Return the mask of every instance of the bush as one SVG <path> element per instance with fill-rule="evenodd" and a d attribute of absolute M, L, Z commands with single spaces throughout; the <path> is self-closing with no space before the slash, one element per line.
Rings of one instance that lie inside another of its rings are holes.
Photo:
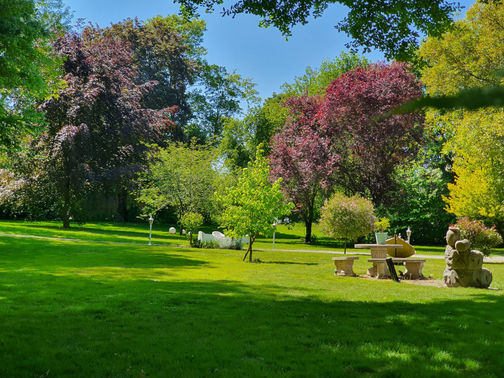
<path fill-rule="evenodd" d="M 181 219 L 181 223 L 182 227 L 186 229 L 190 234 L 190 245 L 193 246 L 193 235 L 196 231 L 197 233 L 197 228 L 201 227 L 203 225 L 204 219 L 202 215 L 198 213 L 190 212 L 183 215 L 182 215 Z"/>
<path fill-rule="evenodd" d="M 503 242 L 501 235 L 497 231 L 495 225 L 489 228 L 482 222 L 478 220 L 471 220 L 467 217 L 462 217 L 457 220 L 455 226 L 459 228 L 461 232 L 461 237 L 469 240 L 473 248 L 478 249 L 486 255 L 490 254 L 491 249 L 497 246 Z"/>
<path fill-rule="evenodd" d="M 376 219 L 374 215 L 374 208 L 371 201 L 357 196 L 347 197 L 340 193 L 335 193 L 330 199 L 326 200 L 322 209 L 322 213 L 320 221 L 320 225 L 323 231 L 335 238 L 341 238 L 345 240 L 345 254 L 347 240 L 354 240 L 359 237 L 368 234 L 374 230 Z"/>

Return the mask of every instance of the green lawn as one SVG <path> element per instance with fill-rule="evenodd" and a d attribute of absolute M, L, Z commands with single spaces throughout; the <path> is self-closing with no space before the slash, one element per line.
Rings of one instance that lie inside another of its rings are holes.
<path fill-rule="evenodd" d="M 242 251 L 210 250 L 170 246 L 188 243 L 183 239 L 155 229 L 156 241 L 166 246 L 145 246 L 147 226 L 89 225 L 63 232 L 55 223 L 0 222 L 0 232 L 76 238 L 82 241 L 0 237 L 0 377 L 72 376 L 95 377 L 179 376 L 183 377 L 218 376 L 417 376 L 501 376 L 504 366 L 501 352 L 504 348 L 504 291 L 462 288 L 452 289 L 356 278 L 334 277 L 331 256 L 317 253 L 257 252 L 262 264 L 241 263 Z M 440 279 L 444 268 L 443 260 L 427 260 L 423 274 Z M 504 289 L 504 265 L 488 265 L 494 276 L 493 288 Z M 368 265 L 366 256 L 361 256 L 355 267 L 356 274 L 364 274 Z M 280 244 L 299 246 L 293 237 Z M 114 239 L 126 244 L 113 244 Z"/>

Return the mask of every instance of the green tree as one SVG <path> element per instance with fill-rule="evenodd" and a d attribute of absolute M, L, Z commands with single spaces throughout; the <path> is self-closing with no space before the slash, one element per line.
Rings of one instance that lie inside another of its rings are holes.
<path fill-rule="evenodd" d="M 221 136 L 223 129 L 223 125 L 226 119 L 237 115 L 242 112 L 242 102 L 250 106 L 259 103 L 258 93 L 253 82 L 248 78 L 243 78 L 235 72 L 230 73 L 223 67 L 202 62 L 202 68 L 195 86 L 191 91 L 189 102 L 194 117 L 186 133 L 188 137 L 195 137 L 205 138 L 211 136 Z"/>
<path fill-rule="evenodd" d="M 458 216 L 466 215 L 473 218 L 490 219 L 501 227 L 504 221 L 504 204 L 502 176 L 504 169 L 502 154 L 504 131 L 502 124 L 504 117 L 504 109 L 498 98 L 492 97 L 491 101 L 500 106 L 489 108 L 478 105 L 476 110 L 459 109 L 450 111 L 429 110 L 426 119 L 430 130 L 445 136 L 447 140 L 443 149 L 444 153 L 453 155 L 453 171 L 455 175 L 455 183 L 448 185 L 450 193 L 446 196 L 447 210 Z M 422 70 L 422 79 L 426 86 L 427 94 L 431 96 L 443 95 L 450 96 L 455 107 L 463 107 L 481 99 L 477 92 L 481 89 L 484 94 L 492 88 L 503 89 L 498 87 L 502 82 L 502 77 L 496 72 L 503 67 L 504 55 L 504 4 L 498 3 L 477 1 L 468 12 L 466 18 L 457 22 L 451 31 L 444 34 L 442 38 L 430 38 L 422 45 L 419 54 L 429 65 Z M 457 92 L 464 89 L 464 95 L 469 99 L 461 102 Z"/>
<path fill-rule="evenodd" d="M 137 201 L 145 207 L 145 213 L 154 213 L 168 206 L 174 207 L 179 221 L 185 213 L 194 212 L 203 213 L 208 219 L 214 211 L 214 194 L 216 186 L 217 173 L 214 169 L 215 151 L 207 145 L 199 145 L 194 141 L 188 145 L 181 143 L 172 143 L 165 148 L 159 148 L 151 153 L 148 171 L 139 179 L 140 189 Z"/>
<path fill-rule="evenodd" d="M 221 225 L 231 237 L 238 238 L 248 234 L 250 239 L 247 251 L 243 258 L 249 257 L 249 261 L 252 262 L 253 243 L 259 235 L 272 236 L 274 229 L 273 224 L 277 218 L 281 218 L 289 214 L 293 207 L 293 203 L 285 203 L 280 185 L 281 179 L 276 180 L 272 185 L 270 181 L 270 169 L 268 159 L 258 150 L 256 154 L 256 159 L 244 169 L 235 186 L 226 188 L 222 194 L 217 197 L 223 209 L 221 216 Z"/>
<path fill-rule="evenodd" d="M 358 67 L 367 67 L 369 63 L 366 58 L 361 57 L 354 53 L 342 52 L 339 56 L 331 60 L 327 59 L 323 61 L 319 68 L 314 69 L 310 66 L 306 67 L 305 74 L 301 76 L 295 77 L 293 83 L 284 83 L 281 87 L 285 96 L 290 97 L 304 95 L 312 96 L 319 95 L 324 96 L 326 88 L 336 79 L 343 74 Z"/>
<path fill-rule="evenodd" d="M 198 228 L 202 226 L 204 222 L 203 216 L 198 213 L 190 212 L 182 215 L 180 222 L 182 227 L 189 233 L 190 241 L 190 245 L 193 246 L 193 236 L 195 232 L 197 232 Z"/>
<path fill-rule="evenodd" d="M 344 239 L 344 251 L 346 255 L 346 246 L 348 240 L 353 240 L 361 236 L 365 236 L 374 230 L 376 218 L 374 215 L 374 209 L 371 201 L 356 195 L 348 197 L 341 193 L 336 192 L 325 202 L 322 208 L 322 214 L 320 220 L 320 225 L 323 231 L 332 237 Z"/>
<path fill-rule="evenodd" d="M 60 27 L 61 16 L 57 18 L 58 4 L 53 2 L 45 3 L 41 1 L 29 0 L 0 0 L 0 144 L 3 148 L 10 149 L 18 144 L 26 132 L 36 133 L 43 130 L 43 116 L 35 110 L 37 102 L 54 95 L 61 83 L 57 78 L 62 60 L 52 52 L 51 41 Z"/>

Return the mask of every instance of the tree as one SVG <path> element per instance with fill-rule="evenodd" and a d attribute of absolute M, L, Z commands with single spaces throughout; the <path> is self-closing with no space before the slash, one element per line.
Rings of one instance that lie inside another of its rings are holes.
<path fill-rule="evenodd" d="M 184 139 L 184 127 L 193 115 L 189 101 L 189 93 L 188 88 L 195 83 L 202 68 L 201 62 L 206 51 L 201 45 L 203 34 L 205 30 L 205 21 L 174 15 L 164 17 L 158 16 L 143 22 L 136 19 L 127 19 L 119 23 L 112 25 L 104 31 L 105 35 L 116 36 L 131 44 L 134 53 L 133 58 L 136 68 L 137 76 L 134 82 L 141 83 L 153 81 L 157 83 L 142 99 L 142 107 L 159 110 L 168 107 L 177 106 L 177 112 L 174 117 L 175 127 L 165 131 L 169 139 L 181 141 Z"/>
<path fill-rule="evenodd" d="M 214 213 L 214 194 L 216 187 L 217 172 L 213 169 L 215 154 L 214 150 L 207 145 L 198 145 L 194 140 L 189 146 L 182 143 L 172 143 L 165 148 L 159 148 L 150 154 L 149 170 L 140 178 L 140 190 L 137 201 L 148 207 L 147 212 L 154 213 L 167 206 L 173 207 L 180 221 L 185 213 L 195 212 L 203 214 L 208 218 Z"/>
<path fill-rule="evenodd" d="M 321 192 L 329 192 L 332 188 L 334 175 L 337 169 L 338 156 L 334 154 L 331 148 L 331 141 L 315 119 L 320 106 L 320 99 L 316 97 L 302 97 L 298 98 L 291 98 L 287 102 L 291 109 L 292 115 L 291 121 L 285 125 L 281 132 L 273 137 L 272 152 L 270 156 L 273 178 L 283 178 L 282 187 L 290 200 L 294 202 L 304 221 L 306 230 L 305 239 L 306 244 L 311 242 L 311 230 L 314 219 L 316 199 Z"/>
<path fill-rule="evenodd" d="M 194 117 L 190 126 L 191 131 L 188 136 L 200 136 L 204 138 L 211 136 L 221 136 L 225 119 L 232 117 L 238 114 L 242 111 L 241 101 L 245 101 L 249 105 L 256 104 L 259 100 L 255 86 L 251 79 L 243 78 L 237 73 L 230 73 L 223 67 L 202 62 L 202 69 L 195 87 L 191 92 L 189 100 Z"/>
<path fill-rule="evenodd" d="M 141 101 L 144 95 L 153 87 L 154 83 L 135 84 L 136 71 L 132 67 L 133 54 L 128 45 L 116 38 L 103 35 L 102 30 L 88 26 L 80 34 L 76 32 L 68 33 L 56 41 L 54 47 L 58 54 L 65 59 L 64 69 L 66 86 L 59 91 L 58 96 L 44 101 L 40 108 L 45 112 L 48 123 L 48 130 L 36 141 L 38 153 L 46 157 L 43 163 L 47 172 L 57 183 L 56 187 L 61 197 L 61 215 L 64 227 L 68 227 L 73 198 L 72 193 L 78 193 L 76 186 L 82 187 L 87 184 L 100 184 L 108 181 L 121 182 L 136 175 L 147 148 L 144 143 L 159 140 L 161 128 L 172 125 L 170 118 L 172 109 L 165 109 L 158 111 L 142 108 Z M 76 171 L 89 173 L 84 175 Z M 74 180 L 77 175 L 80 179 Z"/>
<path fill-rule="evenodd" d="M 182 216 L 180 222 L 182 227 L 189 233 L 190 241 L 190 245 L 193 246 L 193 235 L 204 222 L 204 219 L 202 215 L 198 213 L 190 212 L 183 215 Z"/>
<path fill-rule="evenodd" d="M 347 72 L 331 83 L 326 92 L 326 96 L 317 115 L 318 121 L 332 141 L 333 152 L 339 156 L 339 168 L 335 183 L 350 193 L 359 193 L 370 196 L 376 206 L 384 203 L 392 185 L 391 175 L 396 165 L 405 159 L 415 157 L 423 138 L 423 116 L 419 112 L 400 115 L 387 115 L 391 110 L 404 103 L 421 96 L 422 86 L 405 64 L 399 63 L 377 64 Z"/>
<path fill-rule="evenodd" d="M 504 223 L 504 198 L 502 194 L 502 173 L 504 169 L 502 154 L 504 131 L 502 124 L 504 115 L 503 102 L 499 100 L 502 78 L 497 72 L 502 69 L 504 27 L 504 5 L 500 3 L 476 2 L 468 12 L 466 18 L 457 22 L 451 31 L 444 34 L 442 38 L 430 38 L 421 46 L 420 56 L 429 63 L 422 71 L 422 80 L 426 85 L 426 93 L 431 96 L 447 96 L 452 102 L 447 104 L 445 99 L 436 105 L 443 105 L 452 111 L 431 110 L 427 113 L 428 129 L 447 136 L 442 152 L 453 155 L 453 171 L 455 175 L 455 182 L 448 185 L 450 193 L 446 196 L 447 210 L 458 216 L 468 216 L 475 219 L 486 219 L 497 224 L 501 230 Z M 456 95 L 461 89 L 463 97 Z M 492 108 L 484 107 L 491 104 L 496 105 Z"/>
<path fill-rule="evenodd" d="M 351 197 L 347 197 L 341 193 L 335 192 L 330 199 L 326 200 L 322 209 L 322 213 L 320 221 L 320 225 L 323 231 L 335 238 L 344 238 L 344 252 L 346 255 L 346 250 L 347 240 L 352 240 L 368 234 L 374 230 L 376 218 L 374 212 L 373 204 L 368 200 L 355 195 Z"/>
<path fill-rule="evenodd" d="M 22 138 L 27 132 L 37 133 L 42 130 L 43 118 L 41 114 L 35 111 L 36 102 L 53 95 L 61 83 L 56 78 L 58 74 L 61 61 L 51 50 L 50 41 L 58 30 L 57 4 L 50 3 L 46 4 L 42 2 L 33 0 L 0 0 L 0 146 L 8 150 L 17 146 Z"/>
<path fill-rule="evenodd" d="M 305 74 L 301 76 L 295 77 L 293 83 L 284 83 L 281 87 L 284 94 L 288 97 L 293 97 L 303 95 L 313 96 L 317 95 L 324 96 L 327 88 L 333 81 L 345 73 L 360 67 L 367 67 L 369 63 L 366 58 L 360 57 L 356 54 L 351 52 L 343 52 L 338 56 L 331 60 L 327 59 L 323 61 L 319 68 L 314 69 L 310 66 L 306 67 Z"/>
<path fill-rule="evenodd" d="M 280 187 L 281 179 L 278 179 L 271 184 L 270 179 L 270 170 L 268 159 L 262 156 L 259 149 L 256 154 L 256 159 L 244 169 L 235 186 L 226 188 L 222 194 L 217 197 L 223 209 L 221 216 L 221 225 L 229 236 L 238 238 L 248 234 L 250 239 L 247 251 L 243 258 L 249 257 L 249 261 L 252 262 L 252 250 L 254 241 L 261 234 L 267 236 L 272 235 L 274 229 L 273 224 L 277 218 L 281 218 L 289 214 L 293 206 L 293 203 L 284 203 L 283 195 Z"/>
<path fill-rule="evenodd" d="M 339 3 L 348 7 L 349 11 L 347 17 L 336 26 L 340 31 L 344 31 L 353 38 L 352 46 L 364 46 L 366 51 L 375 48 L 383 50 L 387 58 L 397 58 L 404 61 L 414 56 L 415 49 L 421 36 L 426 35 L 439 36 L 452 25 L 451 15 L 460 9 L 460 4 L 451 1 L 441 0 L 396 0 L 392 3 L 388 0 L 306 0 L 280 1 L 276 2 L 249 0 L 239 0 L 222 10 L 224 15 L 250 14 L 256 15 L 261 18 L 260 25 L 265 27 L 274 26 L 280 30 L 284 35 L 289 35 L 292 28 L 297 24 L 306 24 L 310 17 L 320 17 L 330 4 Z M 216 0 L 177 0 L 189 11 L 195 13 L 198 7 L 204 7 L 208 11 L 213 11 L 215 5 L 221 6 L 222 1 Z"/>

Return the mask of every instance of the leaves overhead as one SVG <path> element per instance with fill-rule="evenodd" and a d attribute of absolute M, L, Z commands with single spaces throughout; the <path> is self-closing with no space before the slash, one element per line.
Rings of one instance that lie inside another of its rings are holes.
<path fill-rule="evenodd" d="M 266 27 L 273 26 L 279 29 L 284 35 L 289 36 L 294 26 L 298 24 L 306 24 L 312 18 L 320 17 L 329 6 L 338 3 L 345 6 L 349 9 L 347 16 L 336 26 L 338 30 L 346 32 L 353 39 L 351 46 L 363 46 L 365 51 L 374 48 L 382 50 L 387 58 L 395 58 L 401 60 L 412 59 L 420 38 L 424 35 L 439 36 L 450 27 L 452 15 L 461 8 L 458 2 L 442 0 L 308 0 L 280 0 L 276 1 L 262 0 L 239 0 L 226 7 L 221 7 L 223 15 L 253 14 L 261 18 L 260 25 Z M 223 4 L 223 0 L 177 0 L 187 10 L 194 13 L 200 7 L 212 11 Z"/>

